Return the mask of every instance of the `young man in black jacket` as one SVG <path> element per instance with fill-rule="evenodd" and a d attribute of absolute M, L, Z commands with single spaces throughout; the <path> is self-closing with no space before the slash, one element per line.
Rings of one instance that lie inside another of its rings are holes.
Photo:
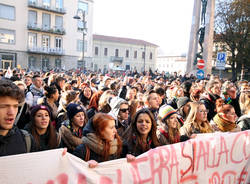
<path fill-rule="evenodd" d="M 24 92 L 19 89 L 15 84 L 10 81 L 4 80 L 0 80 L 0 156 L 5 156 L 24 153 L 35 151 L 35 148 L 33 138 L 25 131 L 23 131 L 14 126 L 14 122 L 18 111 L 18 107 L 20 103 L 24 101 Z"/>

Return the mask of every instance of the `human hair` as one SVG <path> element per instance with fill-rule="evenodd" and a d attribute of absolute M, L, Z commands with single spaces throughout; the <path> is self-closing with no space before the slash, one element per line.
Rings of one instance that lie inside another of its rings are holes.
<path fill-rule="evenodd" d="M 67 93 L 66 96 L 66 104 L 70 104 L 69 103 L 76 100 L 79 93 L 80 92 L 77 92 L 73 90 L 70 90 L 65 93 Z"/>
<path fill-rule="evenodd" d="M 157 94 L 159 94 L 161 96 L 165 95 L 165 90 L 161 87 L 157 87 L 155 90 Z"/>
<path fill-rule="evenodd" d="M 58 83 L 62 81 L 66 81 L 64 80 L 66 79 L 60 76 L 59 75 L 56 79 L 56 83 Z"/>
<path fill-rule="evenodd" d="M 199 124 L 196 120 L 197 114 L 199 110 L 199 108 L 201 105 L 205 105 L 201 102 L 194 102 L 190 103 L 190 111 L 188 115 L 184 124 L 188 124 L 192 126 L 196 129 L 198 130 L 202 133 L 206 133 L 213 132 L 208 120 L 205 121 Z"/>
<path fill-rule="evenodd" d="M 137 129 L 137 121 L 140 114 L 146 114 L 150 117 L 152 124 L 151 130 L 150 131 L 148 135 L 149 138 L 153 140 L 152 141 L 155 147 L 160 146 L 160 144 L 156 135 L 157 127 L 156 122 L 154 116 L 150 110 L 146 108 L 143 108 L 136 113 L 128 129 L 124 132 L 123 137 L 124 140 L 128 140 L 128 142 L 133 142 L 133 138 L 135 135 L 136 139 L 136 142 L 133 149 L 134 149 L 134 151 L 139 148 L 141 150 L 144 152 L 148 151 L 150 149 L 149 145 L 147 145 L 143 144 L 143 140 L 138 130 Z"/>
<path fill-rule="evenodd" d="M 108 123 L 110 120 L 115 121 L 115 119 L 111 116 L 105 113 L 98 113 L 94 115 L 93 120 L 93 128 L 95 133 L 97 137 L 99 137 L 102 142 L 104 146 L 102 155 L 104 159 L 104 161 L 107 161 L 109 156 L 110 150 L 111 144 L 110 146 L 110 141 L 105 139 L 103 136 L 103 132 L 104 130 L 108 125 Z M 117 140 L 118 145 L 118 149 L 116 153 L 117 157 L 118 156 L 121 154 L 122 148 L 122 142 L 117 132 L 115 133 L 115 137 Z"/>
<path fill-rule="evenodd" d="M 177 142 L 176 139 L 178 137 L 180 137 L 180 130 L 179 132 L 180 126 L 179 122 L 177 122 L 177 127 L 175 128 L 173 128 L 169 126 L 170 118 L 172 115 L 171 115 L 166 119 L 163 121 L 167 124 L 168 128 L 169 142 L 172 144 Z"/>
<path fill-rule="evenodd" d="M 241 110 L 243 114 L 246 114 L 250 109 L 250 91 L 245 91 L 247 92 L 242 92 L 240 95 L 239 101 L 240 107 Z"/>
<path fill-rule="evenodd" d="M 47 129 L 49 137 L 48 144 L 50 149 L 53 149 L 57 147 L 58 143 L 56 132 L 55 128 L 54 127 L 51 123 L 51 114 L 48 112 L 50 119 L 49 125 L 48 125 Z M 34 116 L 31 116 L 31 133 L 34 138 L 35 143 L 38 148 L 40 147 L 40 136 L 37 131 L 36 128 L 35 121 L 35 115 L 36 115 L 38 111 L 34 114 Z"/>
<path fill-rule="evenodd" d="M 40 75 L 34 75 L 32 78 L 33 81 L 37 80 L 35 79 L 41 77 Z"/>
<path fill-rule="evenodd" d="M 53 86 L 46 86 L 44 87 L 45 91 L 45 96 L 48 98 L 52 98 L 50 97 L 58 91 L 59 90 L 55 87 L 57 86 L 51 85 Z"/>
<path fill-rule="evenodd" d="M 98 108 L 100 112 L 106 113 L 110 112 L 111 108 L 108 103 L 109 98 L 116 95 L 115 94 L 112 90 L 108 90 L 104 92 L 103 93 L 100 97 L 98 104 L 99 106 Z"/>
<path fill-rule="evenodd" d="M 210 80 L 206 85 L 206 91 L 208 91 L 208 93 L 211 89 L 212 88 L 216 85 L 220 83 L 218 81 Z"/>
<path fill-rule="evenodd" d="M 218 113 L 222 113 L 227 115 L 230 111 L 231 109 L 235 109 L 234 108 L 232 105 L 228 104 L 224 104 L 224 106 L 223 104 Z"/>
<path fill-rule="evenodd" d="M 15 99 L 20 103 L 22 103 L 25 99 L 24 91 L 23 91 L 16 85 L 11 81 L 7 80 L 0 80 L 0 97 L 9 97 Z"/>

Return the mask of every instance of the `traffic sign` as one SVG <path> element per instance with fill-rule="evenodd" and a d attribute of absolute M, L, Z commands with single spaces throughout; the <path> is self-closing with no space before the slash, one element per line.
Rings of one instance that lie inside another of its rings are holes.
<path fill-rule="evenodd" d="M 205 66 L 205 61 L 202 59 L 201 59 L 197 61 L 197 66 L 199 69 L 203 69 Z"/>
<path fill-rule="evenodd" d="M 204 76 L 205 74 L 203 70 L 198 70 L 196 74 L 197 78 L 200 79 L 204 79 Z"/>
<path fill-rule="evenodd" d="M 216 69 L 223 70 L 225 69 L 226 61 L 226 53 L 224 52 L 218 52 L 217 55 L 216 65 Z"/>

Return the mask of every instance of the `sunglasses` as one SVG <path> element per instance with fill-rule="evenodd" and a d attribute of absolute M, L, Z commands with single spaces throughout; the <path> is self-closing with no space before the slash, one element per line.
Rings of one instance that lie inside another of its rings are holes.
<path fill-rule="evenodd" d="M 129 108 L 125 108 L 127 109 L 120 109 L 121 112 L 125 113 L 127 110 L 129 113 Z"/>

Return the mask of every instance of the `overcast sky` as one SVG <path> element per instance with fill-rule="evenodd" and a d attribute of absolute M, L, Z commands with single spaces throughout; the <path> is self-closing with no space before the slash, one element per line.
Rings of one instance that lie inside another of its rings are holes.
<path fill-rule="evenodd" d="M 187 53 L 188 47 L 189 37 L 192 19 L 193 4 L 194 0 L 94 0 L 94 23 L 93 28 L 95 34 L 99 34 L 111 36 L 125 37 L 129 38 L 140 39 L 151 42 L 159 46 L 166 55 L 174 55 Z"/>

